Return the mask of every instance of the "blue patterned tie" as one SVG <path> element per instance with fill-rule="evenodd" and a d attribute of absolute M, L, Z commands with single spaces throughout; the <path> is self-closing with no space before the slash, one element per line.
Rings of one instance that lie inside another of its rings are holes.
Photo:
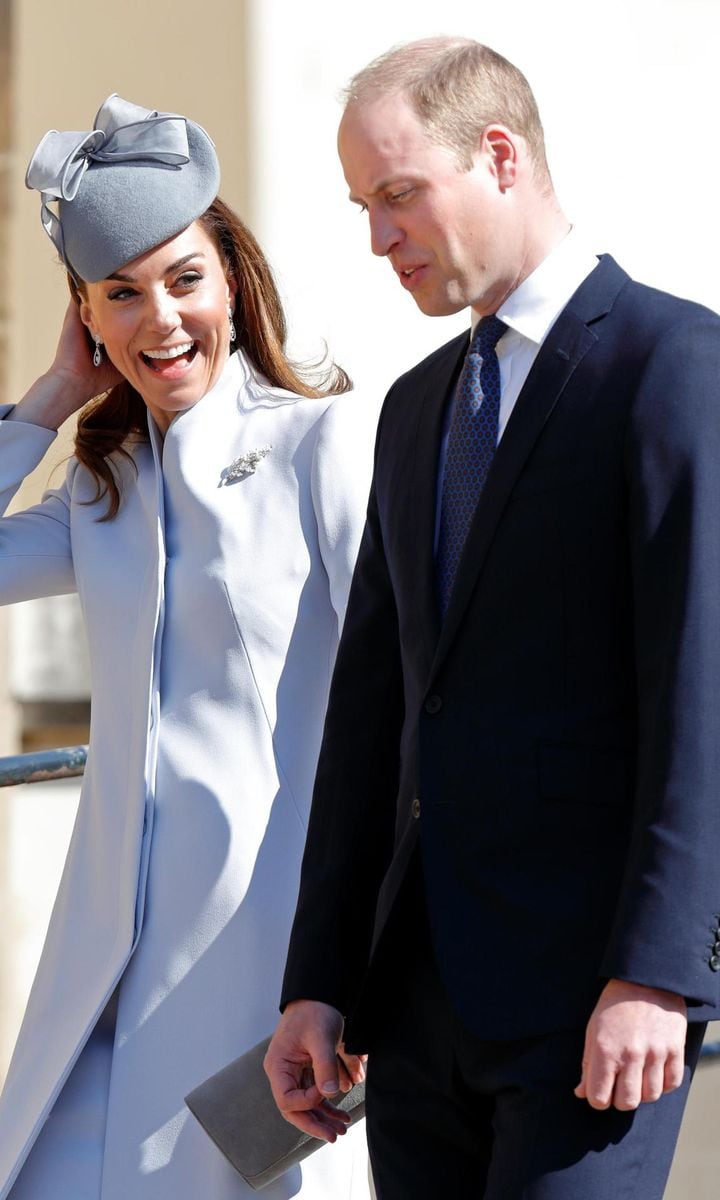
<path fill-rule="evenodd" d="M 450 424 L 442 494 L 437 562 L 437 589 L 441 616 L 445 616 L 459 561 L 475 509 L 489 470 L 497 446 L 501 387 L 499 366 L 495 346 L 508 327 L 494 315 L 480 320 L 471 342 L 458 384 Z"/>

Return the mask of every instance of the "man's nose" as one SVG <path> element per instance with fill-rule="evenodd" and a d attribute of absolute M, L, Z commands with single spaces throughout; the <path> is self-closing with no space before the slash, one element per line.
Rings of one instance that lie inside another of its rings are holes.
<path fill-rule="evenodd" d="M 389 213 L 380 211 L 370 213 L 370 225 L 371 247 L 373 254 L 380 256 L 387 256 L 401 239 L 402 234 Z"/>

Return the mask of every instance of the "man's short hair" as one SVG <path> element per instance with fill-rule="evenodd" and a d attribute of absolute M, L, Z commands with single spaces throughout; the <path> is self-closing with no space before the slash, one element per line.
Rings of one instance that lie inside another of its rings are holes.
<path fill-rule="evenodd" d="M 456 37 L 434 37 L 397 46 L 375 59 L 351 79 L 343 94 L 345 106 L 370 100 L 385 94 L 402 93 L 408 98 L 432 139 L 454 151 L 465 169 L 470 168 L 483 128 L 497 122 L 525 139 L 539 176 L 548 176 L 543 130 L 534 96 L 524 75 L 511 63 L 495 51 L 471 39 Z"/>

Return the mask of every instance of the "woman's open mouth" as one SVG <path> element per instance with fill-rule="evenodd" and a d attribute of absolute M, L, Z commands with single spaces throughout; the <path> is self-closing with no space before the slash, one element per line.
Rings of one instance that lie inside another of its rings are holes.
<path fill-rule="evenodd" d="M 168 347 L 149 349 L 140 353 L 140 357 L 150 370 L 159 375 L 170 378 L 178 377 L 190 366 L 196 355 L 198 347 L 197 342 L 191 341 Z"/>

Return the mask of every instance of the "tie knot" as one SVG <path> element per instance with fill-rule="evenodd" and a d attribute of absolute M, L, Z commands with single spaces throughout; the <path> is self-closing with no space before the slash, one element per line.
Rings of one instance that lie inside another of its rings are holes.
<path fill-rule="evenodd" d="M 470 352 L 479 354 L 484 358 L 495 350 L 496 345 L 508 328 L 496 315 L 481 318 L 476 328 L 470 346 Z"/>

